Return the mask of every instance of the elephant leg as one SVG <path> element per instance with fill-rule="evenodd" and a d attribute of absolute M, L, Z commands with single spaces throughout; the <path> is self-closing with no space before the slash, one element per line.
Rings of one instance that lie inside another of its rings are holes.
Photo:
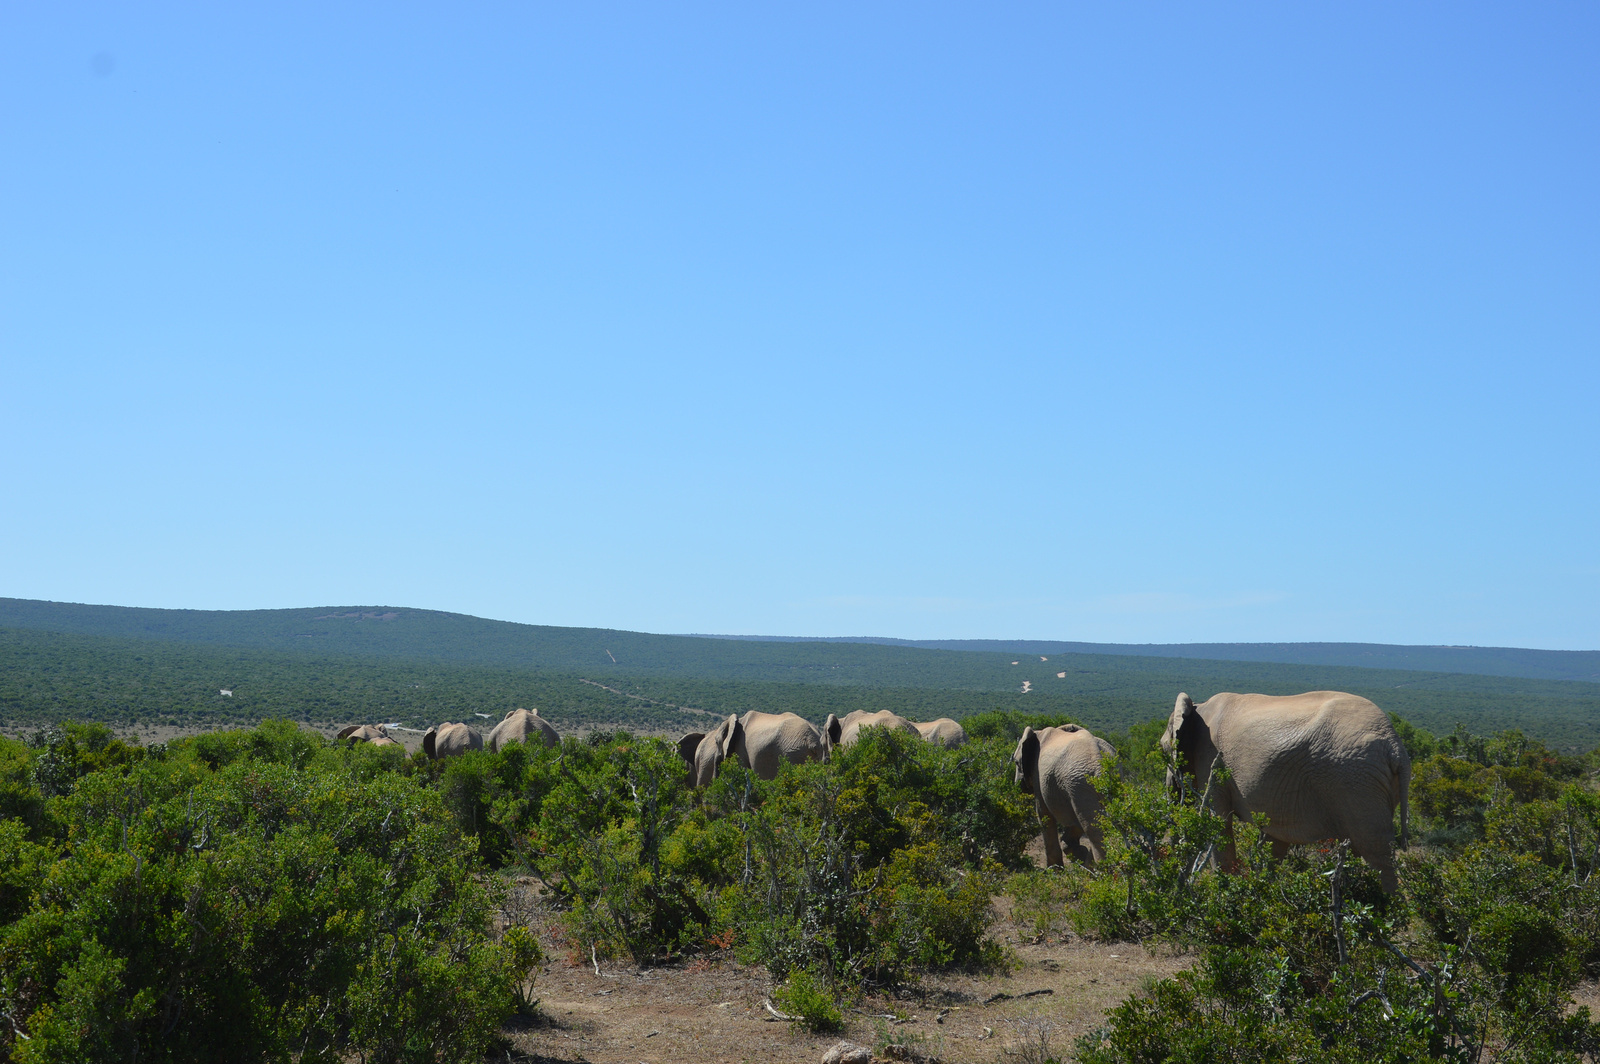
<path fill-rule="evenodd" d="M 1072 821 L 1063 821 L 1062 834 L 1073 857 L 1084 864 L 1091 866 L 1104 857 L 1103 849 L 1098 838 L 1093 837 L 1082 825 L 1081 819 Z"/>
<path fill-rule="evenodd" d="M 1047 867 L 1060 867 L 1065 865 L 1059 837 L 1060 832 L 1055 818 L 1046 812 L 1041 818 Z"/>
<path fill-rule="evenodd" d="M 1356 837 L 1351 840 L 1352 852 L 1363 859 L 1379 873 L 1382 890 L 1387 894 L 1394 894 L 1398 889 L 1398 880 L 1395 868 L 1391 838 L 1385 837 L 1380 840 L 1368 837 Z"/>
<path fill-rule="evenodd" d="M 1283 840 L 1273 839 L 1271 842 L 1271 851 L 1272 857 L 1276 860 L 1282 860 L 1288 853 L 1291 848 L 1291 844 Z"/>
<path fill-rule="evenodd" d="M 1219 865 L 1222 871 L 1228 873 L 1236 873 L 1239 867 L 1232 823 L 1231 818 L 1225 825 L 1225 843 L 1219 852 L 1218 857 Z"/>
<path fill-rule="evenodd" d="M 1081 847 L 1087 855 L 1086 862 L 1092 864 L 1096 864 L 1103 860 L 1105 855 L 1102 834 L 1098 831 L 1093 829 L 1084 831 Z"/>

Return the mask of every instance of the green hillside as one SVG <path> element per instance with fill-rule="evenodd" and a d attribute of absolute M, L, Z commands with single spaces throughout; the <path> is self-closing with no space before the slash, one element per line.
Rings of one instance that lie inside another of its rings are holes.
<path fill-rule="evenodd" d="M 1031 660 L 1000 655 L 847 645 L 805 659 L 806 645 L 778 644 L 747 660 L 696 659 L 631 665 L 629 656 L 589 668 L 515 667 L 431 658 L 199 644 L 11 628 L 0 630 L 0 722 L 14 727 L 68 718 L 202 726 L 280 716 L 315 722 L 399 721 L 415 727 L 481 713 L 496 718 L 515 705 L 535 705 L 561 728 L 619 727 L 670 734 L 703 728 L 709 713 L 791 710 L 819 722 L 827 714 L 887 707 L 919 720 L 997 710 L 1070 715 L 1095 728 L 1117 729 L 1167 713 L 1179 689 L 1201 699 L 1223 689 L 1285 694 L 1322 688 L 1356 692 L 1430 730 L 1447 733 L 1459 723 L 1480 734 L 1515 727 L 1567 750 L 1600 746 L 1600 685 L 1405 671 L 1095 655 L 1034 656 Z M 644 636 L 635 650 L 669 638 Z"/>
<path fill-rule="evenodd" d="M 704 638 L 792 642 L 853 642 L 931 649 L 1045 655 L 1072 653 L 1381 668 L 1594 682 L 1600 682 L 1600 651 L 1568 651 L 1495 647 L 1400 645 L 1360 643 L 1260 643 L 1110 644 L 1033 640 L 910 640 L 874 637 L 830 637 L 823 639 L 757 636 L 708 636 Z"/>

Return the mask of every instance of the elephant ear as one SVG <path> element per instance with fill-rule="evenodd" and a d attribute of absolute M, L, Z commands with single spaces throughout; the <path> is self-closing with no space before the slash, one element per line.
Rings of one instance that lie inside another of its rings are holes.
<path fill-rule="evenodd" d="M 346 740 L 359 730 L 361 726 L 357 725 L 352 725 L 340 731 L 337 736 L 337 740 Z"/>
<path fill-rule="evenodd" d="M 704 733 L 692 732 L 685 735 L 678 740 L 676 745 L 680 757 L 692 768 L 695 761 L 695 753 L 704 737 Z"/>
<path fill-rule="evenodd" d="M 517 714 L 524 711 L 523 709 L 517 708 L 508 711 L 502 720 L 509 720 Z"/>
<path fill-rule="evenodd" d="M 1194 702 L 1187 693 L 1179 693 L 1169 722 L 1168 731 L 1172 738 L 1172 752 L 1187 757 L 1192 749 L 1197 728 L 1201 722 Z"/>
<path fill-rule="evenodd" d="M 842 734 L 842 725 L 840 721 L 834 714 L 830 713 L 827 718 L 823 731 L 825 743 L 829 749 L 838 745 Z"/>
<path fill-rule="evenodd" d="M 717 756 L 719 761 L 728 756 L 732 746 L 735 733 L 739 726 L 737 715 L 730 714 L 726 720 L 721 723 L 715 733 Z"/>
<path fill-rule="evenodd" d="M 1040 741 L 1038 733 L 1030 726 L 1025 728 L 1013 756 L 1014 765 L 1024 779 L 1036 770 L 1039 753 Z"/>
<path fill-rule="evenodd" d="M 435 758 L 435 747 L 437 732 L 437 726 L 430 729 L 426 732 L 422 741 L 422 747 L 427 756 L 431 759 Z"/>

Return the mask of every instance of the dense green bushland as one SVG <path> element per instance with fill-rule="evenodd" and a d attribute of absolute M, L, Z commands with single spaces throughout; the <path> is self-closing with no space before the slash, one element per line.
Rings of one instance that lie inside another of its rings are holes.
<path fill-rule="evenodd" d="M 526 977 L 539 952 L 525 928 L 491 934 L 501 867 L 539 875 L 575 953 L 651 965 L 729 948 L 784 982 L 778 997 L 826 1028 L 836 996 L 952 965 L 995 965 L 1001 956 L 987 934 L 1001 870 L 1022 867 L 1032 811 L 1010 781 L 1009 742 L 997 739 L 950 752 L 901 735 L 874 733 L 827 764 L 790 765 L 775 781 L 761 781 L 730 763 L 710 790 L 695 794 L 672 744 L 619 732 L 567 739 L 559 749 L 521 745 L 434 762 L 390 749 L 335 744 L 290 722 L 270 722 L 248 731 L 217 732 L 146 748 L 117 739 L 101 724 L 53 726 L 25 744 L 0 740 L 0 1044 L 16 1061 L 145 1059 L 468 1060 L 483 1052 L 509 1010 L 526 1000 Z"/>
<path fill-rule="evenodd" d="M 532 704 L 566 730 L 623 727 L 636 732 L 692 730 L 696 712 L 793 711 L 814 721 L 860 709 L 890 709 L 920 720 L 993 711 L 1074 716 L 1098 730 L 1124 729 L 1167 708 L 1180 689 L 1201 699 L 1224 689 L 1283 694 L 1320 689 L 1350 690 L 1437 732 L 1462 723 L 1482 734 L 1515 727 L 1568 751 L 1600 744 L 1600 684 L 1344 666 L 1182 659 L 1087 653 L 1021 655 L 858 643 L 745 641 L 519 625 L 418 610 L 156 611 L 0 600 L 0 723 L 15 725 L 70 719 L 205 726 L 278 717 L 320 723 L 388 720 L 418 725 Z"/>
<path fill-rule="evenodd" d="M 555 750 L 518 746 L 498 753 L 471 753 L 437 768 L 439 790 L 462 830 L 480 831 L 481 849 L 492 862 L 523 863 L 538 872 L 567 908 L 565 924 L 579 953 L 627 957 L 637 964 L 658 963 L 724 943 L 779 977 L 805 970 L 834 989 L 901 980 L 919 969 L 991 963 L 999 957 L 987 935 L 990 900 L 1000 868 L 1017 868 L 1034 829 L 1031 806 L 1011 783 L 1008 742 L 977 742 L 951 752 L 896 733 L 872 732 L 826 764 L 788 765 L 775 781 L 762 781 L 730 762 L 704 794 L 689 790 L 685 766 L 670 743 L 623 734 L 597 734 Z"/>
<path fill-rule="evenodd" d="M 671 744 L 618 731 L 431 762 L 390 749 L 344 747 L 286 721 L 140 748 L 91 723 L 41 730 L 29 744 L 0 741 L 0 1047 L 14 1060 L 221 1059 L 417 1061 L 478 1059 L 511 1009 L 528 1006 L 528 977 L 540 954 L 527 928 L 493 929 L 503 870 L 536 875 L 575 956 L 650 965 L 727 952 L 770 971 L 777 1001 L 811 1028 L 837 1027 L 841 999 L 943 968 L 1005 965 L 990 932 L 996 891 L 1013 895 L 1012 917 L 1032 933 L 1165 942 L 1196 957 L 1191 969 L 1128 999 L 1075 1047 L 1076 1059 L 1097 1064 L 1163 1060 L 1570 1061 L 1600 1059 L 1600 1026 L 1570 1002 L 1576 982 L 1600 974 L 1600 814 L 1595 755 L 1568 756 L 1520 733 L 1434 735 L 1398 721 L 1413 759 L 1413 848 L 1401 855 L 1401 892 L 1383 896 L 1374 874 L 1339 845 L 1301 848 L 1276 861 L 1257 825 L 1238 825 L 1239 872 L 1222 875 L 1210 861 L 1224 828 L 1192 795 L 1166 793 L 1157 719 L 1111 736 L 1120 758 L 1101 775 L 1108 858 L 1096 868 L 1034 869 L 1023 853 L 1037 829 L 1031 802 L 1012 782 L 1011 752 L 1021 728 L 1060 722 L 1060 715 L 970 717 L 972 741 L 954 752 L 874 730 L 827 762 L 787 767 L 769 782 L 726 762 L 713 786 L 695 793 Z"/>
<path fill-rule="evenodd" d="M 1569 1005 L 1577 980 L 1600 973 L 1600 883 L 1593 876 L 1600 851 L 1600 805 L 1590 781 L 1593 758 L 1566 758 L 1513 731 L 1487 740 L 1459 732 L 1441 739 L 1403 727 L 1418 763 L 1411 792 L 1415 823 L 1430 843 L 1401 854 L 1401 893 L 1383 896 L 1374 874 L 1339 845 L 1301 848 L 1273 861 L 1266 839 L 1254 825 L 1237 827 L 1241 870 L 1224 876 L 1207 867 L 1207 857 L 1223 840 L 1222 825 L 1202 807 L 1113 772 L 1104 773 L 1108 861 L 1094 870 L 1073 869 L 1052 877 L 1024 877 L 1013 887 L 1027 903 L 1022 914 L 1044 933 L 1052 929 L 1048 904 L 1055 901 L 1081 932 L 1112 938 L 1165 941 L 1198 953 L 1196 966 L 1113 1009 L 1105 1028 L 1079 1041 L 1076 1059 L 1095 1064 L 1161 1060 L 1568 1061 L 1600 1059 L 1600 1025 Z"/>
<path fill-rule="evenodd" d="M 1378 670 L 1389 676 L 1410 673 L 1412 678 L 1454 673 L 1600 682 L 1600 652 L 1340 643 L 1126 645 L 1027 640 L 908 640 L 873 638 L 832 639 L 661 635 L 617 630 L 530 625 L 407 607 L 358 606 L 242 611 L 153 609 L 0 598 L 0 627 L 191 644 L 308 652 L 324 657 L 365 656 L 523 668 L 582 670 L 614 664 L 623 668 L 739 680 L 784 680 L 804 671 L 827 677 L 820 682 L 866 683 L 890 687 L 935 686 L 1006 689 L 1060 670 L 1061 664 L 1020 675 L 1011 666 L 1045 666 L 1045 657 L 1077 663 L 1108 656 L 1187 659 L 1183 665 L 1253 662 Z"/>
<path fill-rule="evenodd" d="M 39 735 L 32 749 L 1 741 L 8 817 L 0 823 L 0 1043 L 16 1061 L 173 1060 L 473 1060 L 494 1037 L 534 959 L 524 942 L 507 951 L 490 939 L 495 880 L 483 876 L 473 840 L 458 831 L 438 792 L 407 775 L 397 751 L 338 748 L 290 723 L 268 723 L 250 732 L 214 734 L 165 747 L 137 748 L 112 739 L 102 726 L 73 726 Z"/>

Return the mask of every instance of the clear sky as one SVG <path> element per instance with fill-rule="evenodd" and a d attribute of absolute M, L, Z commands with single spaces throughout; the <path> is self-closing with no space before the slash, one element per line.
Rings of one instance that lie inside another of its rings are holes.
<path fill-rule="evenodd" d="M 390 603 L 530 622 L 664 631 L 1157 641 L 1364 641 L 1600 648 L 1600 8 L 1593 4 L 290 4 L 12 4 L 0 19 L 0 596 L 207 609 Z"/>

